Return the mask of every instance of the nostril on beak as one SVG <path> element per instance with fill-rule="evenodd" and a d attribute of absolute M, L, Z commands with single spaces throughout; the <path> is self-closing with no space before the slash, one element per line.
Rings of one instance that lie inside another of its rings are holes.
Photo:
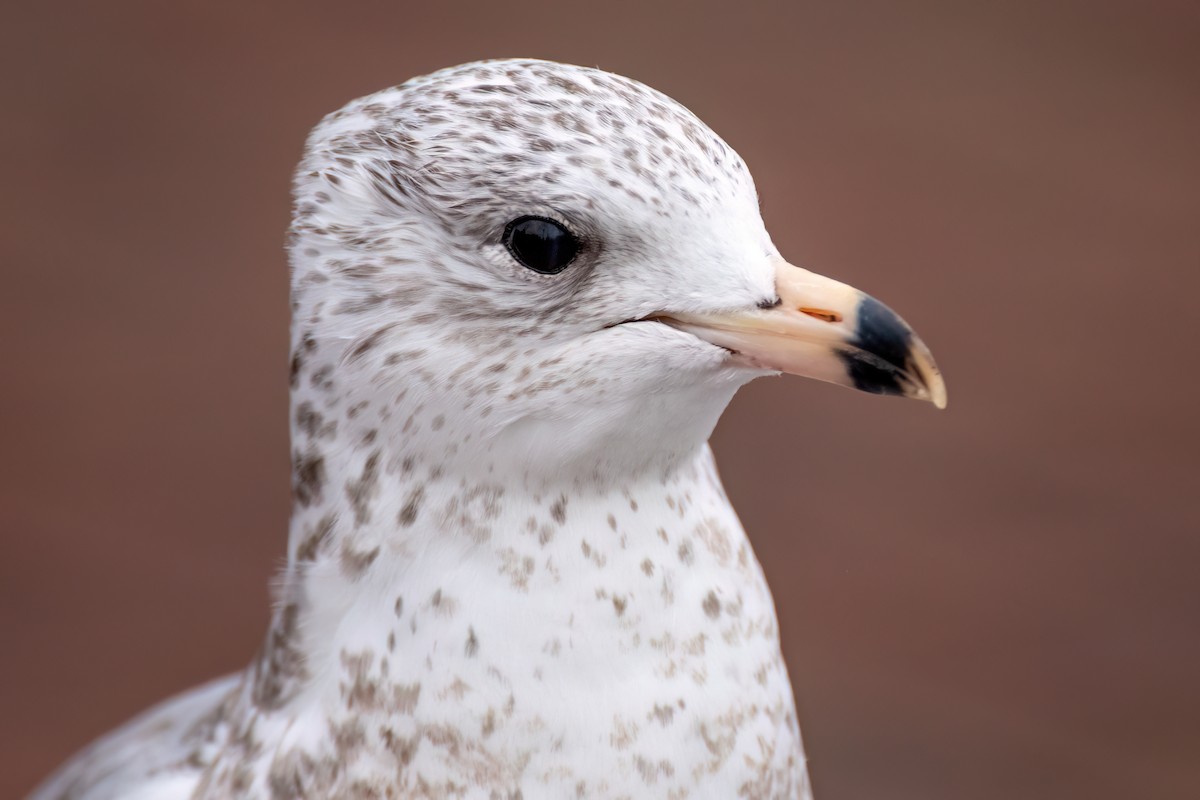
<path fill-rule="evenodd" d="M 823 321 L 832 323 L 841 322 L 843 318 L 841 314 L 835 311 L 825 309 L 808 307 L 800 307 L 797 310 L 805 314 Z"/>
<path fill-rule="evenodd" d="M 757 304 L 758 309 L 769 310 L 777 307 L 782 304 L 782 300 L 778 295 L 772 299 L 759 301 Z"/>

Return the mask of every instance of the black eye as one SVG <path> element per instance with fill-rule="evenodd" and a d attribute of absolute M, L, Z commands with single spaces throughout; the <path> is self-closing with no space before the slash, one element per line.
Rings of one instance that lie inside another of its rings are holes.
<path fill-rule="evenodd" d="M 504 231 L 504 243 L 515 259 L 524 266 L 541 274 L 557 274 L 567 267 L 575 257 L 579 249 L 579 241 L 560 224 L 550 219 L 532 216 L 522 216 L 510 222 Z"/>

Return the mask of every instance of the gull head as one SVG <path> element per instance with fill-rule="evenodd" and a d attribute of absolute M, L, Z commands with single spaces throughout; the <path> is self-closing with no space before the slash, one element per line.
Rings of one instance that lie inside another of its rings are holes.
<path fill-rule="evenodd" d="M 669 471 L 702 446 L 737 387 L 758 376 L 785 371 L 876 393 L 904 395 L 945 405 L 945 388 L 928 350 L 896 314 L 860 291 L 786 262 L 762 223 L 753 179 L 740 156 L 681 104 L 635 81 L 595 69 L 533 60 L 498 60 L 453 67 L 354 101 L 321 121 L 311 135 L 295 179 L 295 210 L 291 230 L 293 435 L 330 446 L 384 449 L 394 460 L 431 459 L 445 467 L 489 473 L 515 472 L 530 480 L 616 481 L 643 470 Z"/>

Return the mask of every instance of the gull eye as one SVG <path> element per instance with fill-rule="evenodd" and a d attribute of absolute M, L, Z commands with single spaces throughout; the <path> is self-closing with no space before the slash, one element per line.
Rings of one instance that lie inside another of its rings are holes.
<path fill-rule="evenodd" d="M 513 220 L 507 225 L 504 234 L 504 244 L 516 260 L 525 267 L 542 274 L 557 274 L 567 267 L 579 251 L 579 242 L 574 235 L 560 224 L 552 220 L 534 216 L 524 216 Z"/>

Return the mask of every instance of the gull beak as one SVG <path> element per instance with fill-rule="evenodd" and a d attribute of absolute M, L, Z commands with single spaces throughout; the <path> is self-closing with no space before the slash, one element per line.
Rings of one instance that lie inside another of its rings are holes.
<path fill-rule="evenodd" d="M 939 410 L 947 404 L 945 384 L 929 350 L 900 317 L 879 301 L 845 284 L 775 259 L 777 304 L 752 310 L 711 315 L 671 314 L 658 320 L 729 350 L 751 366 L 813 378 L 877 394 L 899 395 L 932 402 Z"/>

